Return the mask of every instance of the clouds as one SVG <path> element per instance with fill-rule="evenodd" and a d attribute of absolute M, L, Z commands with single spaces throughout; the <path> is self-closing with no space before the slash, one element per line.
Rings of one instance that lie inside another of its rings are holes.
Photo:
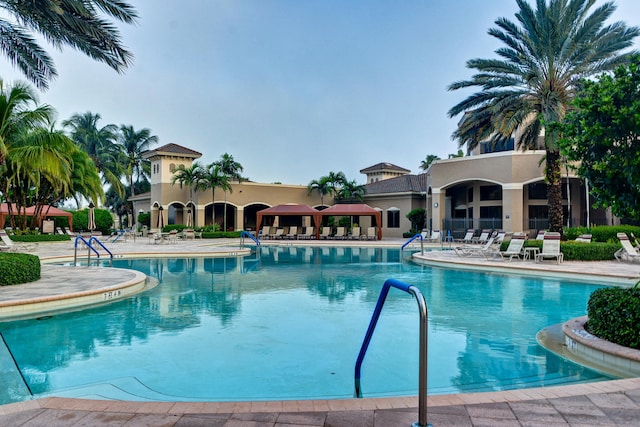
<path fill-rule="evenodd" d="M 464 63 L 471 58 L 492 56 L 497 44 L 486 32 L 500 15 L 513 19 L 516 3 L 512 0 L 471 1 L 377 0 L 364 1 L 226 0 L 139 0 L 134 3 L 141 17 L 138 26 L 122 26 L 124 44 L 135 53 L 134 67 L 122 75 L 71 50 L 60 53 L 51 48 L 60 76 L 40 99 L 56 107 L 62 121 L 77 112 L 91 111 L 102 115 L 104 123 L 131 124 L 136 128 L 149 127 L 160 139 L 160 144 L 177 143 L 202 152 L 204 164 L 216 160 L 226 151 L 245 167 L 245 175 L 256 181 L 304 184 L 331 171 L 343 171 L 349 179 L 365 182 L 358 170 L 384 160 L 417 172 L 421 160 L 429 153 L 445 157 L 458 149 L 450 138 L 458 118 L 448 119 L 445 112 L 464 97 L 463 91 L 447 92 L 446 87 L 454 81 L 470 77 Z M 638 24 L 636 1 L 620 1 L 618 17 L 633 25 Z M 6 81 L 23 77 L 2 62 L 0 74 Z"/>

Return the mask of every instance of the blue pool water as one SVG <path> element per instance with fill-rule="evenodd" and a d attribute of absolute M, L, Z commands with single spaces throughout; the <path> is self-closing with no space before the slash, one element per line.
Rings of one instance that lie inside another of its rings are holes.
<path fill-rule="evenodd" d="M 375 248 L 262 247 L 260 257 L 217 259 L 152 259 L 115 261 L 113 266 L 139 270 L 160 280 L 157 287 L 128 299 L 103 306 L 44 318 L 0 324 L 0 330 L 35 396 L 47 395 L 138 400 L 255 400 L 353 397 L 354 364 L 382 285 L 390 277 L 417 286 L 426 297 L 429 312 L 428 389 L 429 394 L 500 390 L 605 379 L 600 374 L 566 361 L 542 349 L 534 338 L 539 329 L 585 314 L 589 294 L 599 286 L 546 278 L 536 279 L 507 275 L 475 273 L 421 266 L 402 260 L 399 250 Z M 416 302 L 409 294 L 391 290 L 362 368 L 363 397 L 417 395 L 418 367 L 418 312 Z"/>

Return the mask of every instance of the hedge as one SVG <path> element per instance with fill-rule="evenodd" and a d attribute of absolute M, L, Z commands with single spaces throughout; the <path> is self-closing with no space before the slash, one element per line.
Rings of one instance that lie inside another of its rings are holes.
<path fill-rule="evenodd" d="M 69 235 L 51 234 L 25 234 L 21 235 L 11 235 L 10 237 L 13 241 L 20 242 L 49 242 L 68 241 L 71 239 Z"/>
<path fill-rule="evenodd" d="M 41 278 L 41 265 L 38 256 L 21 253 L 0 253 L 0 286 L 4 286 L 32 282 Z"/>
<path fill-rule="evenodd" d="M 614 253 L 622 247 L 619 243 L 599 243 L 595 242 L 589 243 L 585 243 L 570 241 L 562 241 L 560 249 L 564 256 L 564 260 L 569 261 L 600 261 L 615 260 Z M 531 239 L 524 242 L 524 247 L 537 247 L 542 248 L 543 242 L 540 240 Z M 507 249 L 509 242 L 502 242 L 500 250 L 503 251 Z"/>
<path fill-rule="evenodd" d="M 584 227 L 571 227 L 567 228 L 563 231 L 564 239 L 569 240 L 575 240 L 575 238 L 582 234 L 592 234 L 592 242 L 618 242 L 617 233 L 622 232 L 630 236 L 632 232 L 636 237 L 640 238 L 640 227 L 629 225 L 621 225 L 619 226 L 599 226 L 590 228 Z"/>
<path fill-rule="evenodd" d="M 637 284 L 634 288 L 605 288 L 594 291 L 591 295 L 588 303 L 587 310 L 589 319 L 585 327 L 590 333 L 603 339 L 629 348 L 640 349 L 640 334 L 638 329 L 640 324 L 640 289 Z"/>

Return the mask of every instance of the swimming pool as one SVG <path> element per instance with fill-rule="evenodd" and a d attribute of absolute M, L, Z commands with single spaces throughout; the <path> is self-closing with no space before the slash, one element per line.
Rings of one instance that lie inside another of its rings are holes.
<path fill-rule="evenodd" d="M 259 256 L 245 258 L 116 260 L 113 266 L 136 269 L 158 278 L 160 285 L 142 294 L 104 306 L 37 319 L 1 324 L 0 328 L 34 394 L 92 398 L 163 401 L 308 399 L 353 398 L 353 372 L 355 361 L 382 284 L 391 277 L 419 287 L 429 307 L 429 394 L 500 390 L 607 379 L 600 374 L 557 357 L 538 346 L 534 337 L 540 329 L 584 314 L 589 294 L 600 286 L 546 278 L 536 279 L 507 275 L 475 273 L 421 266 L 402 260 L 398 249 L 364 248 L 288 247 L 261 247 Z M 417 395 L 418 315 L 415 300 L 403 292 L 391 290 L 362 368 L 363 397 Z"/>

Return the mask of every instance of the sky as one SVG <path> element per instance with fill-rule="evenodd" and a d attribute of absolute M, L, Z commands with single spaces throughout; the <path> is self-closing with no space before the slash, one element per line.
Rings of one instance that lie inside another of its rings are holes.
<path fill-rule="evenodd" d="M 155 148 L 172 142 L 203 153 L 199 161 L 207 165 L 229 152 L 244 168 L 243 176 L 257 182 L 307 185 L 310 181 L 340 170 L 350 179 L 364 184 L 367 178 L 358 171 L 383 161 L 420 173 L 420 162 L 430 153 L 445 158 L 459 149 L 451 137 L 459 117 L 449 119 L 446 112 L 473 91 L 447 91 L 449 84 L 472 77 L 465 64 L 471 58 L 493 58 L 500 43 L 486 33 L 500 16 L 515 21 L 516 0 L 129 0 L 141 17 L 136 25 L 119 25 L 124 44 L 135 55 L 134 64 L 122 74 L 67 47 L 61 52 L 43 42 L 55 62 L 59 75 L 39 99 L 57 109 L 59 123 L 77 113 L 91 112 L 102 116 L 100 124 L 132 125 L 136 130 L 148 128 L 160 139 Z M 640 3 L 636 0 L 617 0 L 618 9 L 613 19 L 640 26 Z M 0 78 L 9 83 L 24 77 L 0 56 Z"/>

